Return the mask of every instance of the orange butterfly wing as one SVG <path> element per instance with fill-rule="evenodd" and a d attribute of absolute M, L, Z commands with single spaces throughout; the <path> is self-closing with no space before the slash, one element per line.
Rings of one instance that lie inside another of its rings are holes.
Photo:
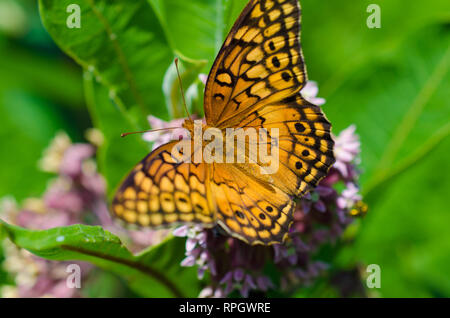
<path fill-rule="evenodd" d="M 211 187 L 217 211 L 217 221 L 229 234 L 253 245 L 258 244 L 269 245 L 283 242 L 287 238 L 292 218 L 294 205 L 293 197 L 276 187 L 271 186 L 266 180 L 257 179 L 263 177 L 260 173 L 257 165 L 251 164 L 234 165 L 226 164 L 214 164 L 212 174 Z"/>
<path fill-rule="evenodd" d="M 260 107 L 296 94 L 300 91 L 306 80 L 306 75 L 299 38 L 300 28 L 300 6 L 297 0 L 251 0 L 245 8 L 230 32 L 214 63 L 207 82 L 205 93 L 205 114 L 208 125 L 216 127 L 236 127 L 241 118 L 245 117 L 249 112 Z"/>
<path fill-rule="evenodd" d="M 269 133 L 268 143 L 271 141 L 270 135 L 271 129 L 275 128 L 279 130 L 278 144 L 280 169 L 273 175 L 273 185 L 278 187 L 287 193 L 297 196 L 301 196 L 316 186 L 324 178 L 335 161 L 333 150 L 334 144 L 331 134 L 331 125 L 320 108 L 308 102 L 299 95 L 297 95 L 265 107 L 261 110 L 250 113 L 239 125 L 245 128 L 265 128 Z"/>
<path fill-rule="evenodd" d="M 215 215 L 213 206 L 211 205 L 209 183 L 209 170 L 206 164 L 197 164 L 182 162 L 172 156 L 173 150 L 180 142 L 174 141 L 160 147 L 152 152 L 134 168 L 124 181 L 118 190 L 112 204 L 112 212 L 128 226 L 133 225 L 140 227 L 160 227 L 175 224 L 200 223 L 207 227 L 215 225 Z"/>

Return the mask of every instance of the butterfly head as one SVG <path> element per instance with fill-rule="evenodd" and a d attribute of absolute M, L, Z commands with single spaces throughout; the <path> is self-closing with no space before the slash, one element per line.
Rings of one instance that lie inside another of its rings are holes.
<path fill-rule="evenodd" d="M 186 119 L 182 125 L 182 127 L 188 130 L 191 134 L 192 135 L 193 135 L 194 129 L 194 122 L 188 119 L 187 120 Z"/>
<path fill-rule="evenodd" d="M 201 126 L 201 132 L 203 132 L 207 130 L 209 128 L 207 124 L 201 120 L 196 120 L 186 119 L 182 125 L 182 128 L 188 130 L 191 136 L 194 136 L 194 132 L 199 133 L 201 133 L 198 131 Z"/>

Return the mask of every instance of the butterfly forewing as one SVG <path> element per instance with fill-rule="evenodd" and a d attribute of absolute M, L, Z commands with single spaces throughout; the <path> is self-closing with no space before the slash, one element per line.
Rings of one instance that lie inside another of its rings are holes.
<path fill-rule="evenodd" d="M 271 103 L 296 94 L 300 91 L 306 80 L 306 76 L 300 44 L 300 6 L 297 0 L 256 0 L 249 3 L 232 29 L 217 57 L 209 76 L 205 92 L 205 113 L 208 124 L 219 127 L 231 127 L 236 125 L 238 119 L 246 116 L 250 111 Z"/>

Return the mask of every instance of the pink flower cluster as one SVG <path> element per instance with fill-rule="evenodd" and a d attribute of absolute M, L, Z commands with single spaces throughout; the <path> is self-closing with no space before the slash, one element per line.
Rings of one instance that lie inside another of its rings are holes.
<path fill-rule="evenodd" d="M 90 144 L 72 144 L 68 136 L 63 133 L 59 133 L 45 152 L 40 164 L 42 170 L 58 174 L 56 178 L 52 181 L 42 198 L 30 199 L 26 200 L 22 208 L 18 208 L 10 203 L 8 211 L 3 211 L 2 217 L 6 218 L 8 222 L 30 229 L 42 230 L 82 223 L 92 210 L 97 211 L 105 207 L 105 181 L 97 171 L 93 157 L 96 151 L 95 147 Z M 80 266 L 83 279 L 88 276 L 92 266 L 86 263 L 74 262 L 57 262 L 49 261 L 36 257 L 25 251 L 18 249 L 10 243 L 5 243 L 6 259 L 4 266 L 15 277 L 16 287 L 9 287 L 3 288 L 2 293 L 9 297 L 80 297 L 79 289 L 67 287 L 66 282 L 67 276 L 66 267 L 73 263 Z"/>

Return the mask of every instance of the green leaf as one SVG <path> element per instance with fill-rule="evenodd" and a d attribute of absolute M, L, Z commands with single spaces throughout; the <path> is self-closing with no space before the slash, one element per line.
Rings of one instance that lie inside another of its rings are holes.
<path fill-rule="evenodd" d="M 20 247 L 25 249 L 38 256 L 49 260 L 64 261 L 87 261 L 101 268 L 112 272 L 126 279 L 130 287 L 139 294 L 145 297 L 194 297 L 198 295 L 200 287 L 195 268 L 184 268 L 179 265 L 184 255 L 184 239 L 171 238 L 139 255 L 133 255 L 121 242 L 117 237 L 99 227 L 80 225 L 58 228 L 42 231 L 34 231 L 7 224 L 1 220 L 0 225 L 0 232 L 6 233 L 13 243 Z"/>
<path fill-rule="evenodd" d="M 209 68 L 212 64 L 215 57 L 222 45 L 225 37 L 240 12 L 248 1 L 246 0 L 192 0 L 188 1 L 170 0 L 148 0 L 156 12 L 167 37 L 171 45 L 173 50 L 191 59 L 198 60 L 207 60 Z"/>
<path fill-rule="evenodd" d="M 446 25 L 436 24 L 417 31 L 398 46 L 392 55 L 374 58 L 354 74 L 328 101 L 327 114 L 336 127 L 340 128 L 351 123 L 356 123 L 362 142 L 362 165 L 364 172 L 361 180 L 365 198 L 370 208 L 368 217 L 363 220 L 353 248 L 345 249 L 341 255 L 342 264 L 354 263 L 379 264 L 382 271 L 382 287 L 378 292 L 383 297 L 420 297 L 449 296 L 449 282 L 440 275 L 450 266 L 447 225 L 450 221 L 447 211 L 447 195 L 450 190 L 450 185 L 444 176 L 448 176 L 448 152 L 450 128 L 448 121 L 450 114 L 449 93 L 450 89 L 450 50 L 449 46 L 450 34 Z"/>
<path fill-rule="evenodd" d="M 362 166 L 364 170 L 362 181 L 366 193 L 389 176 L 391 172 L 427 143 L 430 137 L 436 134 L 447 124 L 450 113 L 450 105 L 447 101 L 450 78 L 449 68 L 450 52 L 448 45 L 450 34 L 444 26 L 436 25 L 422 30 L 399 46 L 395 54 L 383 59 L 375 59 L 357 72 L 337 93 L 328 99 L 325 110 L 337 131 L 355 122 L 362 141 Z"/>
<path fill-rule="evenodd" d="M 381 29 L 368 29 L 366 21 L 370 14 L 366 11 L 368 6 L 374 2 L 370 0 L 344 3 L 331 0 L 326 1 L 302 0 L 302 41 L 304 53 L 310 79 L 318 81 L 322 96 L 328 98 L 332 95 L 339 94 L 341 87 L 354 77 L 365 64 L 377 59 L 392 56 L 405 39 L 415 35 L 417 31 L 431 24 L 448 22 L 449 3 L 445 0 L 430 0 L 426 2 L 419 0 L 413 0 L 406 2 L 399 0 L 380 0 L 375 3 L 381 7 Z"/>
<path fill-rule="evenodd" d="M 80 82 L 80 77 L 81 73 L 79 69 L 68 63 L 66 59 L 62 56 L 59 58 L 44 56 L 19 47 L 11 44 L 5 45 L 0 45 L 0 68 L 2 71 L 2 75 L 0 79 L 0 86 L 2 89 L 11 88 L 26 90 L 29 94 L 40 96 L 58 103 L 58 106 L 65 106 L 79 109 L 83 104 L 82 86 Z M 64 81 L 60 80 L 64 77 Z"/>
<path fill-rule="evenodd" d="M 138 106 L 143 116 L 151 113 L 159 117 L 167 118 L 167 111 L 164 105 L 164 97 L 161 90 L 164 74 L 173 57 L 163 31 L 153 10 L 145 0 L 127 1 L 123 0 L 113 1 L 101 1 L 85 0 L 77 2 L 81 9 L 81 28 L 75 28 L 71 29 L 66 26 L 66 21 L 70 14 L 65 9 L 74 2 L 70 0 L 39 0 L 40 10 L 44 25 L 59 47 L 81 65 L 84 69 L 93 71 L 103 85 L 113 93 L 120 97 L 126 107 Z"/>
<path fill-rule="evenodd" d="M 122 298 L 131 296 L 132 297 L 137 295 L 131 291 L 126 285 L 126 282 L 116 275 L 106 271 L 96 268 L 94 268 L 92 272 L 89 273 L 89 279 L 83 282 L 82 291 L 82 297 L 89 298 Z"/>
<path fill-rule="evenodd" d="M 363 264 L 380 264 L 382 272 L 382 287 L 378 295 L 392 297 L 448 296 L 450 286 L 444 274 L 450 265 L 448 239 L 445 228 L 449 221 L 446 198 L 450 188 L 444 176 L 448 175 L 448 144 L 450 107 L 448 60 L 448 2 L 441 0 L 420 1 L 414 0 L 408 2 L 380 0 L 382 29 L 368 29 L 365 24 L 368 14 L 365 9 L 371 2 L 366 0 L 349 5 L 333 1 L 302 0 L 303 16 L 302 41 L 309 78 L 319 82 L 320 95 L 328 100 L 324 110 L 334 126 L 335 133 L 355 123 L 362 142 L 362 173 L 361 181 L 366 200 L 370 208 L 369 215 L 361 221 L 354 247 L 342 250 L 335 266 L 339 268 Z M 382 157 L 389 158 L 380 165 Z"/>
<path fill-rule="evenodd" d="M 447 227 L 450 222 L 447 199 L 450 188 L 450 182 L 446 177 L 450 172 L 448 164 L 448 150 L 450 146 L 450 139 L 448 137 L 433 150 L 432 155 L 428 155 L 414 165 L 414 169 L 409 169 L 407 173 L 400 174 L 391 182 L 376 190 L 371 197 L 369 215 L 362 221 L 359 233 L 353 248 L 342 250 L 340 257 L 341 264 L 352 262 L 367 264 L 378 264 L 381 269 L 381 289 L 376 291 L 383 297 L 448 297 L 450 293 L 450 281 L 447 274 L 450 263 L 450 234 Z"/>
<path fill-rule="evenodd" d="M 70 116 L 82 117 L 84 113 L 80 107 L 83 101 L 79 70 L 61 56 L 53 57 L 21 48 L 17 43 L 9 40 L 7 45 L 0 41 L 0 135 L 3 149 L 9 149 L 0 159 L 0 173 L 2 180 L 0 187 L 0 197 L 13 194 L 18 201 L 27 197 L 40 195 L 45 188 L 50 175 L 39 170 L 37 164 L 42 155 L 43 149 L 47 146 L 58 130 L 66 130 L 75 141 L 81 134 L 76 130 L 80 127 Z"/>
<path fill-rule="evenodd" d="M 131 136 L 127 138 L 121 138 L 121 134 L 125 132 L 144 130 L 138 123 L 139 112 L 137 108 L 131 109 L 126 109 L 123 105 L 121 99 L 114 95 L 110 95 L 107 89 L 96 82 L 94 75 L 88 71 L 84 73 L 84 87 L 86 102 L 92 118 L 95 127 L 101 130 L 104 136 L 104 143 L 100 148 L 97 155 L 97 159 L 101 173 L 106 178 L 109 187 L 108 191 L 111 195 L 118 184 L 124 177 L 150 150 L 149 144 L 143 141 L 141 136 Z"/>
<path fill-rule="evenodd" d="M 0 159 L 0 172 L 2 179 L 0 186 L 0 197 L 13 194 L 18 201 L 27 197 L 40 195 L 45 188 L 49 175 L 38 169 L 38 162 L 42 155 L 43 150 L 58 130 L 67 125 L 56 107 L 50 103 L 19 88 L 14 89 L 0 88 L 0 116 L 1 120 L 0 131 L 0 137 L 2 141 L 2 148 L 8 151 Z"/>
<path fill-rule="evenodd" d="M 188 117 L 184 108 L 180 85 L 175 64 L 175 61 L 168 69 L 164 79 L 163 90 L 166 97 L 166 104 L 168 105 L 170 112 L 172 118 L 177 118 Z M 186 96 L 186 101 L 189 111 L 192 111 L 192 105 L 188 105 L 190 101 L 187 96 L 191 85 L 198 81 L 198 75 L 206 63 L 206 61 L 195 61 L 184 58 L 179 65 L 180 77 L 181 75 L 183 90 L 187 88 L 185 92 Z"/>

